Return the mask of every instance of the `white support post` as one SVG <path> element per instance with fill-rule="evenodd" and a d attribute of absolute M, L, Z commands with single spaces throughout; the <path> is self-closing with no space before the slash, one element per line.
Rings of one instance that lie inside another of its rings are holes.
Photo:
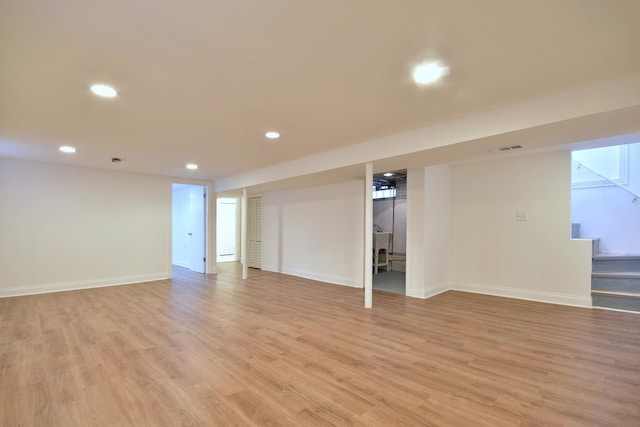
<path fill-rule="evenodd" d="M 364 249 L 364 281 L 365 295 L 364 308 L 372 308 L 372 271 L 373 265 L 372 261 L 373 251 L 373 194 L 372 190 L 373 184 L 373 164 L 367 162 L 365 172 L 365 203 L 364 216 L 365 214 L 364 229 L 365 242 Z"/>
<path fill-rule="evenodd" d="M 248 205 L 247 190 L 245 187 L 243 190 L 241 208 L 241 252 L 242 274 L 242 279 L 247 279 L 248 275 L 247 253 L 248 245 L 248 211 L 247 213 Z"/>

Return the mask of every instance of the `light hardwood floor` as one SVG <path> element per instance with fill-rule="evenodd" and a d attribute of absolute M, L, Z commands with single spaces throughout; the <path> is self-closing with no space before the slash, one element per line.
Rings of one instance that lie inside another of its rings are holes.
<path fill-rule="evenodd" d="M 124 286 L 0 299 L 0 425 L 4 426 L 305 426 L 354 425 L 358 426 L 429 425 L 456 426 L 640 426 L 640 315 L 559 306 L 450 291 L 425 301 L 383 292 L 374 292 L 374 309 L 363 309 L 363 291 L 250 269 L 250 280 L 243 282 L 236 264 L 223 264 L 219 275 L 203 276 L 177 268 L 173 280 Z"/>

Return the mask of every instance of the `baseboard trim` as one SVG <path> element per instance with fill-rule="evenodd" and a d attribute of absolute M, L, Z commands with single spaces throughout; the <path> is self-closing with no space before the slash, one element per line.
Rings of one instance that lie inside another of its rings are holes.
<path fill-rule="evenodd" d="M 169 279 L 172 276 L 167 271 L 160 273 L 154 273 L 135 275 L 96 279 L 77 281 L 62 282 L 38 285 L 29 285 L 20 287 L 0 288 L 0 298 L 58 292 L 104 287 L 125 285 L 144 282 Z"/>
<path fill-rule="evenodd" d="M 640 316 L 640 312 L 636 311 L 626 310 L 622 309 L 618 309 L 606 307 L 596 306 L 592 306 L 593 309 L 610 311 L 635 314 Z"/>
<path fill-rule="evenodd" d="M 341 286 L 346 286 L 356 288 L 363 288 L 362 284 L 357 282 L 356 280 L 350 279 L 344 277 L 319 274 L 317 273 L 304 270 L 297 270 L 299 269 L 291 270 L 279 271 L 275 268 L 263 265 L 262 270 L 294 276 Z"/>
<path fill-rule="evenodd" d="M 433 288 L 420 290 L 412 289 L 407 289 L 406 296 L 414 298 L 427 299 L 435 296 L 445 292 L 451 289 L 449 284 L 442 284 Z"/>
<path fill-rule="evenodd" d="M 518 289 L 506 287 L 480 285 L 468 283 L 459 283 L 451 286 L 451 290 L 482 294 L 503 297 L 527 300 L 555 304 L 587 308 L 592 308 L 592 304 L 591 297 L 581 297 L 570 295 L 554 293 Z"/>

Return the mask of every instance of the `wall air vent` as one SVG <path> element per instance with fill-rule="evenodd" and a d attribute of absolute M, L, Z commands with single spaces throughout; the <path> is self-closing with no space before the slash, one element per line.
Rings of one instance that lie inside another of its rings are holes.
<path fill-rule="evenodd" d="M 513 146 L 508 146 L 492 148 L 487 151 L 489 152 L 504 152 L 521 149 L 525 147 L 522 145 L 511 145 Z"/>

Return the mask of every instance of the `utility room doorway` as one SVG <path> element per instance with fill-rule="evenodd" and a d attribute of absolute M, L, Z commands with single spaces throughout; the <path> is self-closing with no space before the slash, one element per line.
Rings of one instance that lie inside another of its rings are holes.
<path fill-rule="evenodd" d="M 185 268 L 195 272 L 206 273 L 206 219 L 207 215 L 206 202 L 206 186 L 172 183 L 172 265 Z"/>
<path fill-rule="evenodd" d="M 378 290 L 406 295 L 406 240 L 407 218 L 407 169 L 384 172 L 373 176 L 373 265 L 372 288 Z"/>

